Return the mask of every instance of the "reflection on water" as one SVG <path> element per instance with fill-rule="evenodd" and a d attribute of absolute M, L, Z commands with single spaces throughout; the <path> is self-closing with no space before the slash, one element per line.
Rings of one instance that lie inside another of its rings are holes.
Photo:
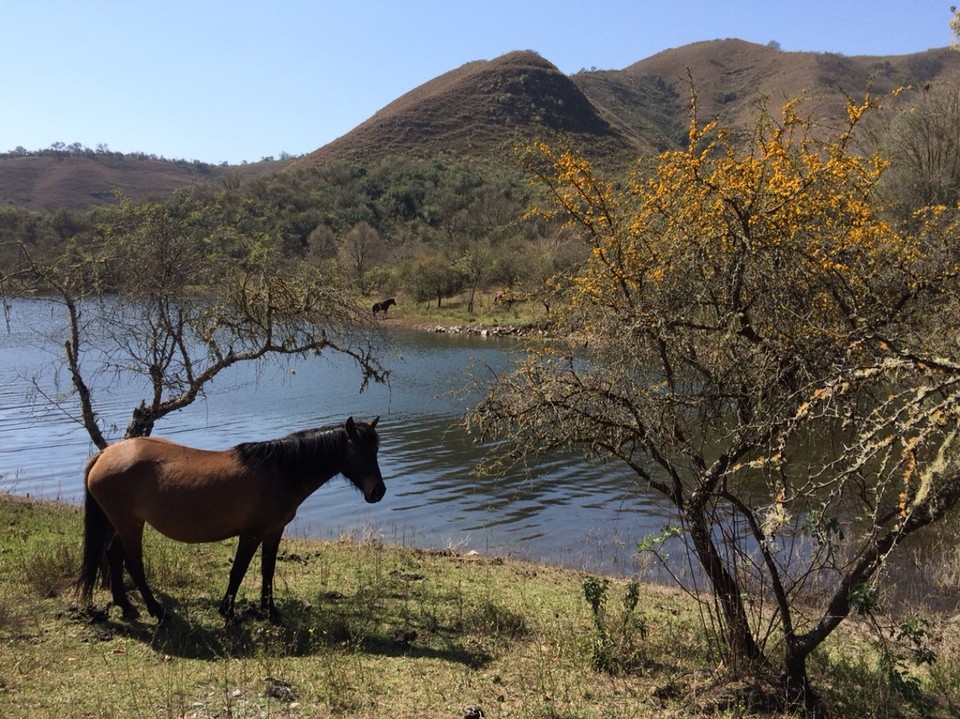
<path fill-rule="evenodd" d="M 617 466 L 598 466 L 564 455 L 547 458 L 535 466 L 500 477 L 479 477 L 473 472 L 487 450 L 472 444 L 458 425 L 464 411 L 478 396 L 470 392 L 472 376 L 506 368 L 523 355 L 518 341 L 386 329 L 381 350 L 392 377 L 389 386 L 372 386 L 360 394 L 360 375 L 350 361 L 332 355 L 281 365 L 237 366 L 220 376 L 202 400 L 160 422 L 155 433 L 198 447 L 220 449 L 245 441 L 274 438 L 295 430 L 341 421 L 351 414 L 364 420 L 379 414 L 382 443 L 379 462 L 389 491 L 381 503 L 367 506 L 346 481 L 335 479 L 305 501 L 292 528 L 295 533 L 331 538 L 345 532 L 378 533 L 385 541 L 440 548 L 448 546 L 504 555 L 509 554 L 576 567 L 630 573 L 630 557 L 637 540 L 665 525 L 667 514 L 661 501 L 635 484 L 630 475 Z M 82 496 L 82 466 L 94 448 L 77 422 L 44 398 L 66 398 L 64 409 L 75 412 L 67 376 L 56 373 L 64 322 L 56 304 L 18 299 L 12 303 L 9 326 L 0 333 L 0 490 L 79 503 Z M 135 386 L 111 384 L 111 376 L 97 377 L 98 411 L 116 438 L 121 436 L 131 411 L 143 396 Z"/>

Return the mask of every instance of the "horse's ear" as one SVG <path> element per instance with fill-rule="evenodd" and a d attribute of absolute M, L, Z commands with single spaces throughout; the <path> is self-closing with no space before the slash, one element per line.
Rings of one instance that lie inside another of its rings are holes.
<path fill-rule="evenodd" d="M 377 424 L 379 420 L 379 415 L 372 420 L 370 421 L 369 425 L 371 429 L 376 427 Z"/>
<path fill-rule="evenodd" d="M 355 436 L 356 430 L 355 423 L 353 417 L 349 417 L 346 421 L 345 426 L 347 432 L 350 437 Z"/>

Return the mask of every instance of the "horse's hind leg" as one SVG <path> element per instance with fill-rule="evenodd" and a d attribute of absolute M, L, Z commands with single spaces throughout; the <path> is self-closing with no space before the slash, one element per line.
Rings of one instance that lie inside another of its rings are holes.
<path fill-rule="evenodd" d="M 150 615 L 162 622 L 166 620 L 166 614 L 162 606 L 155 598 L 147 583 L 142 558 L 142 546 L 143 524 L 139 524 L 122 531 L 118 530 L 119 535 L 126 561 L 126 567 L 145 602 Z"/>
<path fill-rule="evenodd" d="M 124 618 L 128 620 L 136 619 L 139 615 L 138 611 L 129 600 L 124 587 L 123 567 L 124 559 L 124 551 L 119 536 L 114 536 L 107 548 L 107 555 L 109 571 L 110 586 L 113 598 L 113 603 L 121 609 Z"/>
<path fill-rule="evenodd" d="M 236 594 L 248 568 L 251 560 L 262 539 L 256 534 L 240 534 L 237 551 L 229 577 L 228 587 L 219 609 L 220 613 L 228 622 L 232 620 L 234 612 L 234 605 Z"/>

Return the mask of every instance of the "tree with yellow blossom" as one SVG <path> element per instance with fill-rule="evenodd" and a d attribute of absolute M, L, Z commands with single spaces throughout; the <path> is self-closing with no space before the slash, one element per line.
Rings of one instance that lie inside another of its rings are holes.
<path fill-rule="evenodd" d="M 536 144 L 524 156 L 529 169 L 548 190 L 550 205 L 534 210 L 579 228 L 591 257 L 577 272 L 556 279 L 558 334 L 576 339 L 568 348 L 537 351 L 518 369 L 497 379 L 467 421 L 479 438 L 506 438 L 500 447 L 514 456 L 559 448 L 577 448 L 600 460 L 620 462 L 674 506 L 690 550 L 710 588 L 717 640 L 727 670 L 778 675 L 789 703 L 817 704 L 807 676 L 807 658 L 851 611 L 903 537 L 941 518 L 960 496 L 960 476 L 955 460 L 960 367 L 939 352 L 954 345 L 954 329 L 936 323 L 954 281 L 949 212 L 929 216 L 918 234 L 905 235 L 885 219 L 873 196 L 886 164 L 880 157 L 861 157 L 851 150 L 858 124 L 879 105 L 870 98 L 849 104 L 842 129 L 828 133 L 802 113 L 802 101 L 789 102 L 777 118 L 764 111 L 746 142 L 718 122 L 700 123 L 693 99 L 687 147 L 661 154 L 653 171 L 619 184 L 600 178 L 588 161 L 569 150 Z M 821 605 L 800 604 L 812 596 L 823 597 Z"/>

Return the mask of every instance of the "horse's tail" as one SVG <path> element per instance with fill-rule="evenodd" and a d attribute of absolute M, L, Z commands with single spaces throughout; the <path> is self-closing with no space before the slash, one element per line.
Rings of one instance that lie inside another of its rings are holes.
<path fill-rule="evenodd" d="M 107 559 L 107 548 L 116 533 L 114 527 L 98 503 L 91 494 L 87 485 L 89 474 L 100 455 L 98 452 L 87 464 L 85 470 L 84 531 L 82 561 L 79 577 L 76 582 L 76 588 L 85 605 L 92 601 L 92 595 L 98 579 L 104 588 L 110 588 L 110 575 Z"/>

